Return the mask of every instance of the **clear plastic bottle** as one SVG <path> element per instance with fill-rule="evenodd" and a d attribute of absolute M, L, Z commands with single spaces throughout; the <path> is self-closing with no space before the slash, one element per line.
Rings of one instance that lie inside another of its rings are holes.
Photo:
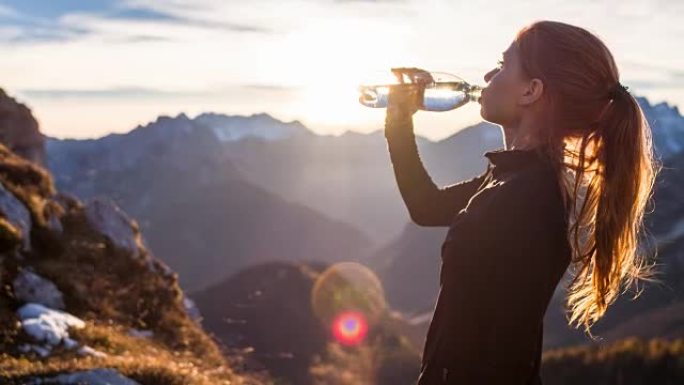
<path fill-rule="evenodd" d="M 462 106 L 471 101 L 480 102 L 482 87 L 470 84 L 456 75 L 440 72 L 433 72 L 412 68 L 405 72 L 403 68 L 392 69 L 394 77 L 389 74 L 376 72 L 370 75 L 369 79 L 358 86 L 359 96 L 359 102 L 365 106 L 376 108 L 386 108 L 389 91 L 390 87 L 414 86 L 419 84 L 424 86 L 423 101 L 419 109 L 427 111 L 448 111 Z"/>

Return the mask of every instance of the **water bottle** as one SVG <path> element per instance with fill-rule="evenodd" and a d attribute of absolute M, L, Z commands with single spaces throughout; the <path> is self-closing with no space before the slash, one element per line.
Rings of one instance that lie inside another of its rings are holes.
<path fill-rule="evenodd" d="M 480 102 L 482 87 L 470 84 L 456 75 L 442 72 L 432 72 L 414 68 L 392 68 L 393 77 L 386 73 L 375 72 L 370 77 L 374 80 L 367 80 L 358 86 L 359 96 L 359 102 L 365 106 L 376 108 L 386 108 L 390 87 L 414 86 L 418 84 L 423 94 L 422 105 L 418 109 L 428 111 L 448 111 L 462 106 L 471 101 Z"/>

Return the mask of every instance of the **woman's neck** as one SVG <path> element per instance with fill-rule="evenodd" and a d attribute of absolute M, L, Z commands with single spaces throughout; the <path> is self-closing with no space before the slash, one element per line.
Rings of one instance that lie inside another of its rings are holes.
<path fill-rule="evenodd" d="M 516 126 L 502 126 L 505 143 L 505 149 L 531 149 L 539 145 L 539 135 L 537 134 L 538 130 L 533 124 L 526 124 L 522 121 Z"/>

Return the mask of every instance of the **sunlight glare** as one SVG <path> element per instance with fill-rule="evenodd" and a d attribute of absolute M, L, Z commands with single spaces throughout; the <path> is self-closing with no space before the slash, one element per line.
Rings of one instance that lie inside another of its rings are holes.
<path fill-rule="evenodd" d="M 288 55 L 295 55 L 289 69 L 288 77 L 301 91 L 296 113 L 304 120 L 311 124 L 351 126 L 377 118 L 379 112 L 361 105 L 358 101 L 358 86 L 369 73 L 382 70 L 391 75 L 390 68 L 406 62 L 405 51 L 401 36 L 406 32 L 402 28 L 377 21 L 372 23 L 366 20 L 340 19 L 313 23 L 287 38 Z M 376 38 L 393 34 L 391 29 L 395 29 L 397 38 L 388 40 Z"/>

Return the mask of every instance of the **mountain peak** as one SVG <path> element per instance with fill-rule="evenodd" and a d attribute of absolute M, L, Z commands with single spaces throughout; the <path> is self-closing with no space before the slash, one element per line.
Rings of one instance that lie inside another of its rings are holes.
<path fill-rule="evenodd" d="M 255 113 L 250 116 L 252 117 L 262 119 L 277 120 L 267 113 L 263 112 L 259 113 Z"/>
<path fill-rule="evenodd" d="M 646 120 L 651 128 L 655 146 L 658 154 L 662 159 L 666 159 L 674 155 L 684 151 L 684 118 L 680 113 L 678 107 L 663 101 L 652 105 L 646 97 L 636 97 L 637 100 L 644 113 Z"/>
<path fill-rule="evenodd" d="M 209 128 L 213 131 L 219 140 L 224 141 L 237 141 L 247 137 L 254 137 L 269 141 L 285 139 L 294 136 L 305 135 L 312 133 L 301 122 L 297 120 L 287 123 L 275 118 L 269 114 L 264 112 L 260 113 L 255 113 L 248 116 L 220 114 L 218 113 L 207 112 L 196 116 L 193 121 Z"/>
<path fill-rule="evenodd" d="M 167 114 L 161 115 L 159 115 L 154 122 L 148 123 L 145 127 L 149 126 L 156 123 L 162 123 L 176 121 L 190 121 L 190 118 L 183 112 L 181 112 L 175 116 L 165 115 Z"/>
<path fill-rule="evenodd" d="M 0 87 L 0 137 L 6 146 L 13 151 L 24 158 L 42 165 L 45 165 L 45 141 L 43 136 L 39 129 L 38 123 L 27 106 L 9 95 Z"/>

